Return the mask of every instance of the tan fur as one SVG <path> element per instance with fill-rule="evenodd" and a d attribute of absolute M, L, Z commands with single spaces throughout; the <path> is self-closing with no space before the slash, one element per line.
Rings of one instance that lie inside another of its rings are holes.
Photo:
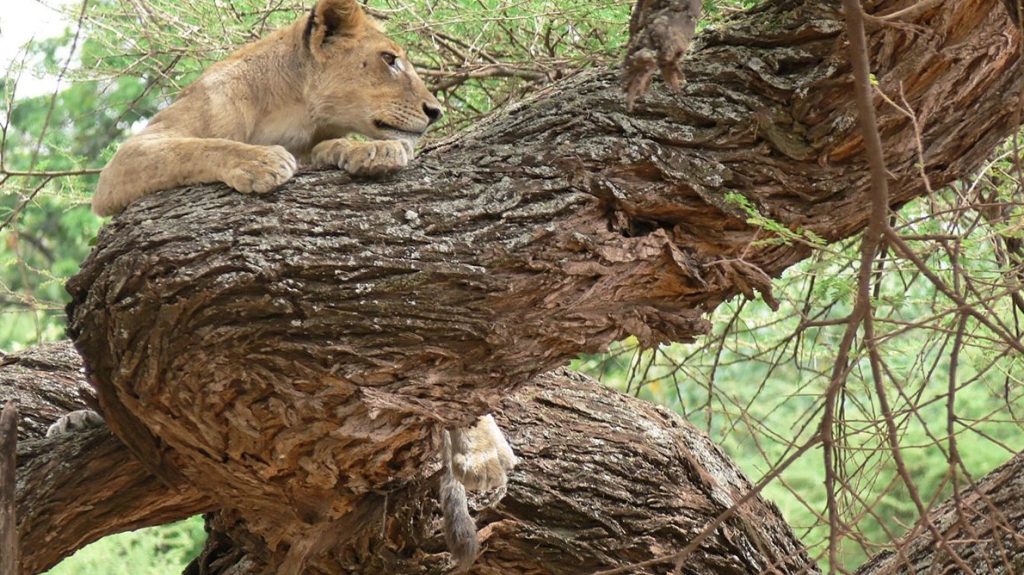
<path fill-rule="evenodd" d="M 429 92 L 400 47 L 387 37 L 363 12 L 355 0 L 320 0 L 312 12 L 295 23 L 243 48 L 210 68 L 169 106 L 156 115 L 142 132 L 124 142 L 103 171 L 91 206 L 98 215 L 115 215 L 137 198 L 156 191 L 203 182 L 223 182 L 241 192 L 266 193 L 290 179 L 299 161 L 339 167 L 356 176 L 375 176 L 402 168 L 411 160 L 416 141 L 441 114 L 441 105 Z M 372 139 L 368 143 L 343 139 L 352 132 Z"/>
<path fill-rule="evenodd" d="M 479 417 L 474 427 L 464 429 L 454 428 L 445 431 L 443 437 L 442 470 L 439 480 L 439 495 L 443 518 L 444 535 L 455 566 L 454 573 L 463 573 L 471 568 L 479 551 L 474 520 L 470 514 L 466 490 L 482 491 L 494 491 L 499 501 L 504 496 L 508 480 L 508 476 L 518 461 L 502 432 L 491 415 Z"/>

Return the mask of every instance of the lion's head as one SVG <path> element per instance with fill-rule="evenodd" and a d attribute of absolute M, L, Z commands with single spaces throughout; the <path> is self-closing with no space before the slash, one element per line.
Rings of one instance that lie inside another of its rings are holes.
<path fill-rule="evenodd" d="M 358 133 L 373 139 L 399 139 L 416 141 L 442 114 L 441 104 L 428 90 L 407 58 L 404 50 L 384 34 L 375 22 L 366 16 L 355 0 L 320 0 L 307 18 L 303 38 L 312 60 L 313 73 L 308 76 L 305 97 L 317 130 L 325 134 Z"/>

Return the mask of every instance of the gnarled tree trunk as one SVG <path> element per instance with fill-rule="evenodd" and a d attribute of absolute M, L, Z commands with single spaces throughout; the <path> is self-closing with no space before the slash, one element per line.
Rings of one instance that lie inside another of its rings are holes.
<path fill-rule="evenodd" d="M 540 376 L 501 402 L 497 414 L 522 458 L 506 496 L 494 507 L 478 500 L 478 520 L 485 550 L 476 567 L 477 573 L 580 573 L 652 559 L 692 540 L 705 524 L 745 494 L 751 486 L 733 464 L 702 434 L 666 410 L 613 392 L 582 376 L 559 370 Z M 175 520 L 210 508 L 210 499 L 188 483 L 169 488 L 147 472 L 123 445 L 102 428 L 41 440 L 44 427 L 26 426 L 21 432 L 19 520 L 25 548 L 24 572 L 38 572 L 81 544 L 102 534 Z M 329 573 L 446 573 L 449 568 L 434 491 L 435 481 L 429 478 L 387 493 L 363 497 L 358 515 L 340 528 L 347 534 L 347 544 L 333 549 L 310 568 Z M 688 564 L 693 573 L 758 572 L 773 567 L 786 573 L 815 569 L 773 504 L 757 499 L 724 524 Z M 57 418 L 55 406 L 84 405 L 73 393 L 78 368 L 69 345 L 46 347 L 29 356 L 13 356 L 0 370 L 0 400 L 32 398 L 23 409 L 34 420 L 46 425 Z M 271 552 L 249 533 L 236 512 L 226 511 L 209 517 L 212 533 L 204 553 L 191 568 L 202 573 L 275 573 L 283 556 Z"/>
<path fill-rule="evenodd" d="M 213 185 L 163 193 L 138 201 L 105 229 L 80 274 L 69 283 L 71 332 L 85 358 L 109 426 L 151 470 L 171 485 L 189 484 L 244 520 L 250 548 L 276 557 L 298 540 L 340 538 L 337 527 L 372 510 L 381 493 L 395 493 L 430 478 L 440 425 L 466 424 L 541 373 L 631 334 L 647 344 L 691 338 L 706 330 L 705 313 L 735 293 L 770 295 L 770 278 L 810 253 L 803 244 L 754 244 L 768 233 L 749 225 L 739 199 L 799 234 L 805 229 L 830 240 L 848 236 L 865 225 L 868 172 L 856 123 L 841 20 L 832 2 L 778 0 L 736 17 L 720 29 L 704 34 L 687 66 L 688 83 L 679 94 L 655 90 L 626 112 L 616 70 L 590 70 L 563 81 L 423 154 L 414 167 L 385 182 L 353 182 L 334 172 L 302 174 L 276 194 L 252 198 Z M 877 100 L 895 205 L 924 193 L 919 164 L 936 187 L 969 174 L 1020 121 L 1011 105 L 1023 87 L 1019 33 L 995 0 L 964 0 L 907 12 L 908 23 L 878 25 L 870 37 L 872 69 L 882 91 L 901 90 L 920 117 L 922 156 L 911 120 Z M 874 14 L 890 13 L 912 3 L 882 0 L 869 5 Z M 530 437 L 515 447 L 530 450 Z"/>
<path fill-rule="evenodd" d="M 664 410 L 599 387 L 579 375 L 558 371 L 541 376 L 501 402 L 498 418 L 520 449 L 523 463 L 513 475 L 508 495 L 493 507 L 477 501 L 484 551 L 476 573 L 586 573 L 666 556 L 687 542 L 699 528 L 745 493 L 750 486 L 703 435 Z M 10 357 L 0 364 L 0 403 L 16 398 L 30 424 L 21 428 L 18 505 L 25 544 L 24 573 L 39 572 L 85 542 L 108 533 L 175 520 L 208 508 L 211 502 L 186 483 L 172 490 L 148 473 L 116 438 L 102 428 L 46 440 L 40 438 L 63 408 L 86 405 L 76 389 L 80 373 L 74 351 L 65 343 Z M 444 573 L 448 565 L 430 480 L 389 493 L 386 501 L 371 497 L 359 534 L 318 562 L 325 572 L 409 574 Z M 979 573 L 1016 573 L 1024 553 L 1024 456 L 1019 455 L 963 492 L 959 506 L 950 500 L 930 517 L 954 543 L 957 553 Z M 724 525 L 686 564 L 690 573 L 815 572 L 772 504 L 755 499 Z M 267 551 L 232 511 L 208 515 L 210 537 L 203 555 L 195 560 L 188 573 L 266 573 L 281 557 Z M 918 529 L 901 554 L 882 553 L 860 568 L 859 574 L 926 572 L 952 562 L 925 530 Z M 664 573 L 666 563 L 631 573 Z"/>

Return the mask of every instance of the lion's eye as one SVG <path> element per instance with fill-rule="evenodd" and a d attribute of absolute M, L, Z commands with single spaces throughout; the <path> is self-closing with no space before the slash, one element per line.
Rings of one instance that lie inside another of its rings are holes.
<path fill-rule="evenodd" d="M 397 60 L 397 56 L 395 54 L 387 52 L 382 52 L 382 58 L 387 65 L 393 67 L 395 66 Z"/>

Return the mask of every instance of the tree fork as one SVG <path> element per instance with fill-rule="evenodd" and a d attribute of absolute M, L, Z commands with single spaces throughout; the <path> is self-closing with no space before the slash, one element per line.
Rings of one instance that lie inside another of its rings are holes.
<path fill-rule="evenodd" d="M 563 573 L 631 563 L 686 542 L 710 519 L 751 488 L 740 472 L 704 435 L 665 409 L 608 390 L 580 375 L 560 370 L 540 376 L 500 403 L 499 417 L 513 439 L 520 443 L 521 466 L 513 476 L 508 495 L 497 506 L 481 508 L 478 516 L 486 548 L 479 565 L 482 572 L 511 573 L 528 565 Z M 39 427 L 24 427 L 21 437 L 19 472 L 19 518 L 26 552 L 25 573 L 38 572 L 87 541 L 112 532 L 168 522 L 208 509 L 211 501 L 188 483 L 170 489 L 151 475 L 106 429 L 96 428 L 45 440 Z M 433 493 L 433 476 L 386 494 L 365 496 L 360 503 L 366 520 L 354 526 L 350 542 L 319 561 L 324 573 L 442 573 L 448 570 L 447 554 L 440 530 L 440 515 Z M 756 499 L 722 529 L 722 535 L 704 545 L 699 562 L 707 574 L 728 566 L 748 571 L 774 565 L 787 571 L 813 567 L 773 505 Z M 58 362 L 74 355 L 69 343 L 36 350 L 31 360 L 17 355 L 0 368 L 0 400 L 35 397 L 25 416 L 51 424 L 67 402 L 83 404 L 74 389 L 79 367 Z M 204 553 L 191 568 L 204 573 L 272 572 L 283 557 L 255 544 L 242 549 L 239 543 L 255 541 L 236 512 L 228 511 L 210 516 L 211 535 Z"/>
<path fill-rule="evenodd" d="M 804 243 L 754 243 L 771 235 L 746 223 L 750 209 L 793 230 L 835 240 L 862 230 L 867 218 L 868 169 L 857 124 L 840 16 L 831 3 L 781 0 L 750 10 L 702 36 L 686 66 L 688 82 L 678 94 L 655 89 L 626 112 L 616 70 L 590 70 L 558 83 L 424 153 L 414 167 L 387 182 L 353 182 L 334 172 L 302 174 L 276 193 L 254 198 L 209 185 L 158 194 L 136 203 L 106 228 L 80 274 L 69 283 L 71 333 L 85 358 L 109 426 L 147 465 L 172 485 L 184 479 L 246 517 L 248 529 L 274 551 L 357 510 L 362 497 L 426 479 L 436 454 L 438 425 L 466 424 L 538 374 L 632 334 L 646 345 L 690 339 L 708 329 L 704 314 L 735 293 L 770 297 L 770 278 L 811 253 Z M 925 193 L 919 163 L 936 187 L 966 176 L 1016 127 L 1012 105 L 1023 87 L 1019 34 L 996 0 L 967 0 L 910 12 L 898 25 L 880 24 L 867 39 L 878 90 L 903 93 L 920 118 L 922 157 L 909 118 L 876 99 L 894 206 Z M 870 8 L 880 18 L 912 3 L 880 0 Z"/>
<path fill-rule="evenodd" d="M 500 416 L 503 427 L 522 446 L 523 464 L 513 476 L 509 494 L 495 506 L 478 509 L 484 547 L 477 573 L 578 573 L 635 563 L 672 552 L 723 508 L 728 499 L 737 500 L 750 485 L 707 438 L 665 410 L 599 387 L 576 373 L 557 371 L 545 374 L 502 401 Z M 44 440 L 45 426 L 23 425 L 20 434 L 18 518 L 25 554 L 24 573 L 43 571 L 82 545 L 110 533 L 177 520 L 207 508 L 210 502 L 187 484 L 171 490 L 144 469 L 115 437 L 102 428 Z M 360 534 L 347 546 L 332 550 L 333 568 L 327 564 L 327 573 L 443 573 L 448 566 L 430 480 L 405 486 L 388 496 L 386 507 L 377 495 L 366 499 L 376 508 Z M 933 524 L 945 526 L 958 553 L 978 572 L 1007 561 L 1016 566 L 1024 556 L 1024 455 L 1019 455 L 963 491 L 959 510 L 951 500 L 931 513 Z M 723 528 L 730 539 L 712 538 L 686 566 L 697 572 L 719 573 L 715 567 L 746 565 L 746 572 L 755 572 L 775 554 L 780 572 L 815 571 L 771 504 L 757 499 Z M 33 349 L 0 362 L 0 402 L 25 401 L 22 420 L 50 424 L 65 408 L 85 406 L 77 388 L 80 371 L 69 343 Z M 261 573 L 282 558 L 265 549 L 233 512 L 210 514 L 207 548 L 186 573 Z M 925 531 L 920 529 L 901 555 L 883 551 L 858 570 L 858 575 L 912 572 L 902 560 L 908 558 L 918 573 L 951 562 Z M 758 554 L 742 553 L 753 536 L 762 539 Z"/>

